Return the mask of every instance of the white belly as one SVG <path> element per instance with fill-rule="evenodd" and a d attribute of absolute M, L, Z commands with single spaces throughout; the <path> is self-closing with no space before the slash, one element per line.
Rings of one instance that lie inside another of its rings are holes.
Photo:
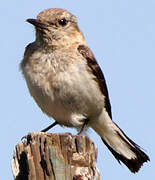
<path fill-rule="evenodd" d="M 35 100 L 38 105 L 42 110 L 45 113 L 49 116 L 52 117 L 60 124 L 68 126 L 81 126 L 86 118 L 89 118 L 95 116 L 100 113 L 103 107 L 104 103 L 104 97 L 101 93 L 95 82 L 88 73 L 79 73 L 79 69 L 71 69 L 66 72 L 62 72 L 54 77 L 51 76 L 51 81 L 44 76 L 43 74 L 37 73 L 24 74 L 31 94 Z"/>

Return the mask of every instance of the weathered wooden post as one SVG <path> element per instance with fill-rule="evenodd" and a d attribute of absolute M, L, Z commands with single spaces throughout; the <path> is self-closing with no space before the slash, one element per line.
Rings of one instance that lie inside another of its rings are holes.
<path fill-rule="evenodd" d="M 96 167 L 97 150 L 94 145 L 94 144 L 87 136 L 83 136 L 73 135 L 68 133 L 62 134 L 54 134 L 38 132 L 28 134 L 25 140 L 17 145 L 15 150 L 14 155 L 12 162 L 12 167 L 13 175 L 15 180 L 100 180 L 100 175 L 98 170 Z"/>

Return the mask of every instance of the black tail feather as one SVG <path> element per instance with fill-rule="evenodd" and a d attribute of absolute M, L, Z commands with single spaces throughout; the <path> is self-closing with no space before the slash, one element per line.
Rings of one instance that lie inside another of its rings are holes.
<path fill-rule="evenodd" d="M 128 159 L 124 156 L 116 152 L 113 148 L 108 145 L 106 141 L 102 138 L 101 138 L 104 143 L 108 148 L 114 156 L 118 161 L 120 164 L 120 161 L 124 163 L 130 170 L 130 171 L 134 173 L 138 172 L 139 168 L 140 169 L 144 162 L 146 162 L 150 160 L 148 156 L 142 151 L 138 145 L 131 140 L 123 133 L 124 136 L 129 140 L 132 145 L 131 145 L 126 141 L 125 140 L 122 135 L 118 133 L 120 132 L 117 133 L 122 140 L 126 142 L 131 150 L 131 151 L 135 153 L 136 157 L 135 159 Z"/>

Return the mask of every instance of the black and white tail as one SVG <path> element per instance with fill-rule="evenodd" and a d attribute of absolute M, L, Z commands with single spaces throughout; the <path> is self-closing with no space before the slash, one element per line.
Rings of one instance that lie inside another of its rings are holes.
<path fill-rule="evenodd" d="M 140 169 L 144 162 L 145 162 L 149 161 L 149 157 L 141 150 L 139 146 L 126 136 L 122 130 L 112 121 L 107 112 L 103 110 L 102 114 L 91 124 L 91 127 L 100 135 L 102 140 L 114 156 L 118 161 L 119 163 L 122 162 L 129 168 L 131 172 L 136 173 Z"/>

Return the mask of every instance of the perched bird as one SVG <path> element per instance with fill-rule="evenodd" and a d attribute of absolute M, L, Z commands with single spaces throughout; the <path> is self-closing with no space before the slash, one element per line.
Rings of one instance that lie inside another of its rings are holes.
<path fill-rule="evenodd" d="M 88 46 L 81 31 L 78 26 L 76 17 L 66 10 L 62 9 L 54 8 L 45 10 L 38 15 L 36 19 L 27 19 L 27 21 L 35 26 L 36 32 L 36 37 L 35 41 L 29 44 L 26 48 L 23 59 L 21 63 L 21 68 L 31 95 L 43 112 L 49 116 L 54 118 L 56 122 L 54 124 L 58 124 L 70 127 L 81 128 L 81 132 L 88 126 L 94 129 L 117 160 L 122 162 L 134 173 L 138 171 L 143 164 L 145 162 L 149 161 L 149 157 L 130 139 L 125 134 L 112 120 L 111 107 L 107 88 L 104 76 L 92 52 Z"/>

